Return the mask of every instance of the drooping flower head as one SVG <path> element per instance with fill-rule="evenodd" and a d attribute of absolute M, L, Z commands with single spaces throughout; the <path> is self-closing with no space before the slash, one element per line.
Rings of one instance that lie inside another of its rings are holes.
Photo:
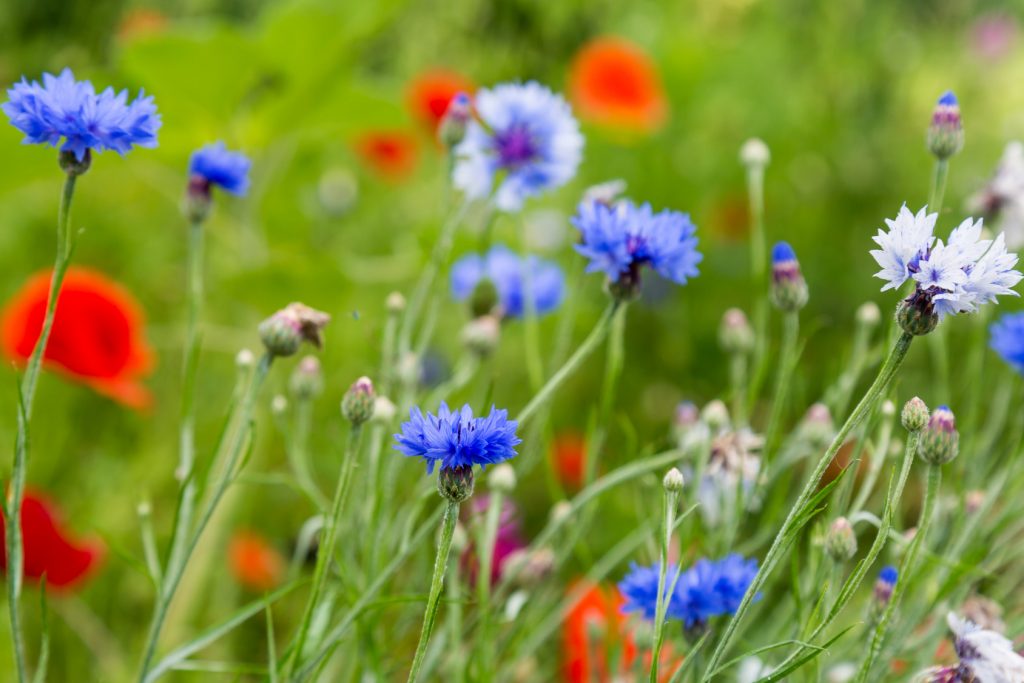
<path fill-rule="evenodd" d="M 190 188 L 203 189 L 208 193 L 211 185 L 216 186 L 233 195 L 244 196 L 249 188 L 249 172 L 251 165 L 250 159 L 242 153 L 228 150 L 222 140 L 203 146 L 191 155 L 189 164 Z"/>
<path fill-rule="evenodd" d="M 468 299 L 484 279 L 494 284 L 502 315 L 514 318 L 522 317 L 526 311 L 526 296 L 529 289 L 534 312 L 541 315 L 552 311 L 560 305 L 564 296 L 564 275 L 557 264 L 533 256 L 521 257 L 505 247 L 499 245 L 494 247 L 485 255 L 469 254 L 455 263 L 451 273 L 451 288 L 453 297 L 460 301 Z M 490 310 L 480 312 L 485 314 Z"/>
<path fill-rule="evenodd" d="M 1004 315 L 990 327 L 990 346 L 1012 367 L 1019 373 L 1024 375 L 1024 312 Z"/>
<path fill-rule="evenodd" d="M 581 243 L 574 246 L 577 251 L 590 260 L 586 272 L 603 272 L 610 282 L 634 293 L 639 284 L 641 267 L 647 265 L 665 278 L 682 285 L 698 274 L 697 264 L 702 260 L 702 254 L 696 250 L 697 241 L 696 228 L 687 214 L 665 209 L 656 214 L 648 203 L 637 205 L 628 200 L 621 200 L 613 205 L 591 200 L 583 200 L 571 222 L 581 233 Z"/>
<path fill-rule="evenodd" d="M 445 402 L 441 402 L 437 415 L 422 412 L 417 406 L 410 410 L 410 420 L 401 425 L 401 433 L 394 435 L 397 442 L 395 449 L 407 456 L 423 458 L 426 463 L 428 475 L 438 463 L 442 470 L 495 464 L 511 459 L 517 455 L 515 448 L 522 441 L 516 436 L 517 421 L 508 419 L 506 410 L 499 410 L 492 406 L 490 413 L 485 417 L 474 417 L 471 407 L 465 404 L 459 411 L 451 411 Z"/>
<path fill-rule="evenodd" d="M 264 592 L 272 590 L 280 585 L 287 569 L 285 557 L 263 537 L 251 531 L 240 531 L 231 538 L 228 548 L 228 556 L 231 573 L 237 582 L 247 589 L 258 592 Z"/>
<path fill-rule="evenodd" d="M 493 195 L 495 207 L 505 211 L 518 211 L 526 199 L 562 186 L 574 177 L 582 156 L 583 138 L 567 101 L 546 87 L 532 81 L 524 84 L 503 84 L 477 92 L 474 103 L 479 120 L 470 121 L 465 138 L 454 150 L 457 159 L 453 177 L 454 184 L 471 199 L 481 199 Z"/>
<path fill-rule="evenodd" d="M 409 111 L 432 132 L 436 132 L 456 95 L 472 92 L 473 87 L 469 79 L 454 71 L 447 69 L 435 68 L 420 73 L 411 80 L 406 90 L 406 101 Z"/>
<path fill-rule="evenodd" d="M 142 90 L 134 101 L 128 102 L 128 91 L 115 92 L 110 86 L 97 95 L 91 82 L 76 80 L 71 70 L 66 68 L 57 76 L 47 73 L 43 74 L 42 82 L 22 80 L 7 91 L 9 100 L 1 106 L 14 126 L 25 134 L 24 143 L 56 145 L 63 140 L 60 150 L 71 154 L 79 162 L 84 162 L 88 151 L 101 152 L 111 150 L 123 155 L 135 146 L 152 148 L 157 145 L 156 134 L 162 123 L 151 96 L 145 96 Z"/>
<path fill-rule="evenodd" d="M 947 617 L 947 622 L 954 636 L 954 648 L 960 662 L 954 666 L 934 667 L 922 673 L 917 679 L 931 683 L 998 683 L 1024 680 L 1024 657 L 1017 653 L 1011 641 L 999 633 L 982 628 L 951 613 Z"/>
<path fill-rule="evenodd" d="M 880 232 L 873 239 L 881 248 L 870 252 L 882 269 L 875 275 L 887 283 L 881 290 L 894 289 L 913 278 L 916 291 L 901 305 L 900 320 L 905 330 L 914 334 L 925 334 L 947 315 L 974 312 L 983 304 L 996 301 L 998 295 L 1018 295 L 1012 289 L 1023 277 L 1016 269 L 1017 255 L 1007 252 L 1002 233 L 993 240 L 982 239 L 982 221 L 968 218 L 952 231 L 946 243 L 933 237 L 936 214 L 927 214 L 925 208 L 913 215 L 904 204 L 895 220 L 886 220 L 889 230 Z"/>
<path fill-rule="evenodd" d="M 946 91 L 939 99 L 933 112 L 927 136 L 927 143 L 929 151 L 940 160 L 945 160 L 957 153 L 963 147 L 964 137 L 960 110 L 957 98 L 952 91 Z"/>
<path fill-rule="evenodd" d="M 666 98 L 655 64 L 637 45 L 619 38 L 605 37 L 595 39 L 586 44 L 576 56 L 570 69 L 568 90 L 571 98 L 582 117 L 599 124 L 643 132 L 655 130 L 665 121 L 667 110 Z"/>
<path fill-rule="evenodd" d="M 104 555 L 104 546 L 97 540 L 80 540 L 74 537 L 66 527 L 56 506 L 43 495 L 28 490 L 23 498 L 20 516 L 23 541 L 23 576 L 37 582 L 45 577 L 47 589 L 71 590 L 77 587 L 96 570 Z M 6 572 L 8 565 L 7 561 L 4 525 L 0 525 L 0 567 Z"/>
<path fill-rule="evenodd" d="M 98 272 L 73 266 L 66 273 L 57 302 L 55 318 L 43 359 L 44 366 L 72 379 L 83 383 L 100 393 L 132 408 L 143 409 L 152 404 L 152 395 L 140 381 L 154 368 L 155 355 L 144 335 L 144 318 L 140 304 L 126 289 Z M 51 281 L 51 273 L 47 271 L 32 276 L 6 305 L 0 317 L 0 330 L 4 355 L 14 363 L 25 364 L 34 350 L 42 328 Z"/>

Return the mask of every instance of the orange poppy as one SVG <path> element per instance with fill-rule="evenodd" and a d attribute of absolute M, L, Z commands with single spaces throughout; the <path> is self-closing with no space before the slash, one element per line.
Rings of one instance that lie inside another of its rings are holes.
<path fill-rule="evenodd" d="M 432 69 L 417 75 L 409 84 L 406 91 L 406 101 L 411 114 L 425 125 L 431 132 L 436 131 L 454 96 L 461 92 L 470 93 L 473 88 L 472 83 L 459 73 L 444 69 Z"/>
<path fill-rule="evenodd" d="M 262 537 L 252 532 L 240 531 L 231 539 L 228 550 L 231 573 L 238 582 L 247 589 L 258 592 L 265 592 L 273 589 L 279 585 L 285 573 L 286 565 L 284 557 Z"/>
<path fill-rule="evenodd" d="M 415 168 L 417 155 L 416 142 L 412 135 L 403 131 L 370 131 L 363 134 L 357 138 L 354 144 L 355 151 L 369 168 L 386 179 L 397 181 L 406 178 Z"/>
<path fill-rule="evenodd" d="M 589 683 L 593 681 L 609 681 L 617 679 L 608 670 L 609 661 L 619 661 L 620 672 L 628 671 L 636 654 L 636 647 L 630 635 L 624 630 L 625 618 L 620 609 L 624 601 L 615 588 L 582 582 L 573 583 L 569 590 L 581 597 L 568 614 L 563 627 L 564 664 L 564 679 L 570 683 Z"/>
<path fill-rule="evenodd" d="M 553 441 L 551 449 L 551 456 L 555 472 L 559 480 L 564 486 L 576 489 L 582 486 L 585 474 L 587 446 L 583 436 L 574 432 L 566 432 L 556 436 Z"/>
<path fill-rule="evenodd" d="M 101 273 L 83 268 L 69 268 L 57 302 L 56 314 L 44 357 L 44 366 L 85 384 L 100 393 L 132 408 L 142 409 L 152 405 L 152 395 L 139 381 L 153 370 L 154 354 L 143 336 L 144 317 L 139 304 L 127 290 Z M 51 272 L 41 272 L 30 278 L 8 303 L 0 316 L 0 341 L 5 355 L 16 363 L 24 365 L 31 355 L 40 335 L 50 287 Z"/>
<path fill-rule="evenodd" d="M 580 116 L 599 124 L 642 132 L 649 132 L 658 128 L 665 121 L 668 109 L 664 91 L 655 65 L 648 55 L 635 45 L 620 38 L 602 37 L 590 41 L 577 54 L 570 69 L 568 92 Z"/>
<path fill-rule="evenodd" d="M 104 546 L 97 540 L 80 541 L 74 538 L 63 526 L 63 522 L 55 505 L 40 494 L 28 491 L 23 498 L 20 517 L 23 542 L 23 576 L 37 582 L 45 577 L 47 587 L 61 591 L 74 589 L 97 568 L 104 555 Z M 7 563 L 4 527 L 0 525 L 0 566 L 6 573 Z"/>

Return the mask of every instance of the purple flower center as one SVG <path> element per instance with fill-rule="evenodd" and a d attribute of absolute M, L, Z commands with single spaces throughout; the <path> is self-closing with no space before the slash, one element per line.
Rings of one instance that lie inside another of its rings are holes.
<path fill-rule="evenodd" d="M 496 133 L 494 145 L 499 157 L 499 162 L 501 167 L 513 170 L 535 159 L 537 155 L 537 148 L 528 127 L 523 124 L 515 124 L 503 131 Z"/>

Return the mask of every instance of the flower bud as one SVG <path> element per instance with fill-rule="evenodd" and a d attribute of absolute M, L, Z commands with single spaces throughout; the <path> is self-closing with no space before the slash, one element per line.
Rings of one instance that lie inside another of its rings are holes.
<path fill-rule="evenodd" d="M 386 308 L 390 314 L 395 315 L 402 313 L 405 309 L 406 305 L 406 299 L 400 292 L 391 292 L 386 299 Z"/>
<path fill-rule="evenodd" d="M 471 315 L 475 318 L 491 314 L 495 309 L 499 301 L 499 295 L 496 285 L 493 280 L 487 277 L 482 277 L 477 283 L 472 292 L 469 302 Z"/>
<path fill-rule="evenodd" d="M 750 138 L 742 144 L 740 151 L 740 160 L 743 165 L 749 168 L 762 168 L 767 166 L 770 162 L 770 150 L 764 141 L 758 138 Z"/>
<path fill-rule="evenodd" d="M 929 416 L 929 409 L 922 399 L 916 396 L 905 403 L 901 413 L 901 420 L 905 429 L 910 432 L 916 432 L 922 430 L 928 422 Z"/>
<path fill-rule="evenodd" d="M 202 223 L 207 219 L 212 209 L 212 198 L 211 185 L 208 179 L 200 175 L 192 175 L 189 180 L 181 206 L 182 213 L 191 223 Z"/>
<path fill-rule="evenodd" d="M 452 502 L 460 503 L 472 496 L 474 487 L 474 474 L 471 466 L 461 466 L 452 468 L 442 467 L 439 473 L 438 480 L 438 490 L 441 496 Z"/>
<path fill-rule="evenodd" d="M 452 98 L 439 124 L 438 131 L 438 140 L 449 149 L 453 148 L 463 140 L 471 117 L 471 102 L 469 96 L 462 91 Z"/>
<path fill-rule="evenodd" d="M 955 427 L 955 419 L 954 415 L 947 406 L 939 406 L 932 414 L 927 424 L 921 432 L 918 454 L 926 462 L 936 465 L 940 465 L 950 462 L 958 455 L 959 435 Z"/>
<path fill-rule="evenodd" d="M 709 402 L 703 409 L 701 415 L 702 421 L 710 428 L 712 432 L 718 432 L 728 427 L 730 422 L 729 412 L 723 401 L 715 399 Z"/>
<path fill-rule="evenodd" d="M 831 525 L 826 535 L 824 547 L 828 556 L 837 562 L 849 561 L 857 552 L 857 540 L 852 526 L 846 517 L 838 517 Z"/>
<path fill-rule="evenodd" d="M 800 428 L 800 436 L 815 448 L 826 445 L 831 441 L 834 435 L 834 422 L 827 404 L 817 402 L 808 408 Z"/>
<path fill-rule="evenodd" d="M 907 333 L 916 336 L 923 336 L 933 331 L 938 323 L 938 316 L 934 310 L 934 306 L 931 296 L 918 289 L 907 299 L 900 302 L 896 314 L 899 325 Z"/>
<path fill-rule="evenodd" d="M 256 360 L 255 355 L 251 350 L 244 348 L 239 350 L 235 357 L 235 362 L 236 368 L 240 371 L 246 371 L 250 369 L 254 366 Z"/>
<path fill-rule="evenodd" d="M 377 423 L 388 424 L 392 421 L 397 413 L 397 409 L 395 405 L 391 400 L 384 396 L 377 396 L 375 399 L 372 420 Z"/>
<path fill-rule="evenodd" d="M 502 493 L 509 493 L 514 490 L 516 483 L 516 474 L 514 468 L 510 465 L 506 463 L 501 463 L 493 467 L 487 479 L 489 487 L 493 490 Z"/>
<path fill-rule="evenodd" d="M 294 370 L 290 378 L 289 387 L 292 393 L 297 399 L 308 400 L 317 397 L 322 393 L 324 385 L 320 362 L 317 357 L 309 355 L 302 358 Z"/>
<path fill-rule="evenodd" d="M 959 152 L 963 145 L 964 139 L 960 110 L 957 99 L 952 91 L 947 91 L 939 99 L 933 112 L 927 135 L 927 145 L 929 150 L 937 159 L 945 160 Z"/>
<path fill-rule="evenodd" d="M 878 576 L 874 585 L 872 598 L 869 609 L 869 619 L 873 624 L 883 615 L 892 597 L 898 578 L 898 570 L 893 566 L 889 565 L 882 568 Z"/>
<path fill-rule="evenodd" d="M 344 396 L 341 403 L 341 411 L 344 417 L 355 426 L 363 424 L 373 416 L 376 396 L 372 382 L 369 378 L 364 376 L 358 379 L 353 383 Z"/>
<path fill-rule="evenodd" d="M 683 490 L 684 484 L 684 478 L 679 469 L 674 467 L 665 474 L 663 481 L 663 486 L 666 491 L 672 493 L 677 493 Z"/>
<path fill-rule="evenodd" d="M 869 301 L 861 305 L 858 309 L 856 315 L 856 319 L 857 323 L 866 328 L 873 328 L 878 325 L 881 320 L 881 312 L 877 304 Z"/>
<path fill-rule="evenodd" d="M 77 158 L 74 152 L 70 151 L 59 151 L 58 162 L 60 167 L 69 177 L 76 177 L 82 175 L 88 171 L 91 166 L 92 155 L 91 150 L 87 148 L 81 160 Z"/>
<path fill-rule="evenodd" d="M 480 357 L 487 357 L 497 348 L 500 338 L 500 320 L 494 315 L 483 315 L 468 322 L 464 327 L 461 333 L 461 341 L 469 351 Z"/>
<path fill-rule="evenodd" d="M 290 356 L 295 354 L 304 340 L 319 349 L 323 346 L 322 331 L 330 320 L 329 315 L 299 303 L 291 303 L 262 322 L 259 326 L 259 335 L 267 351 L 274 356 Z"/>
<path fill-rule="evenodd" d="M 753 350 L 755 342 L 754 332 L 744 312 L 737 308 L 730 308 L 724 314 L 719 329 L 719 340 L 722 350 L 730 354 L 747 354 Z"/>
<path fill-rule="evenodd" d="M 794 312 L 800 310 L 806 305 L 808 298 L 808 289 L 800 268 L 795 252 L 787 242 L 779 242 L 772 249 L 772 276 L 771 297 L 775 306 L 784 312 Z"/>
<path fill-rule="evenodd" d="M 892 401 L 887 399 L 881 404 L 880 412 L 883 417 L 890 418 L 895 415 L 895 405 Z"/>
<path fill-rule="evenodd" d="M 277 394 L 273 396 L 271 403 L 271 410 L 274 415 L 279 416 L 283 415 L 287 412 L 288 406 L 288 399 L 283 395 Z"/>

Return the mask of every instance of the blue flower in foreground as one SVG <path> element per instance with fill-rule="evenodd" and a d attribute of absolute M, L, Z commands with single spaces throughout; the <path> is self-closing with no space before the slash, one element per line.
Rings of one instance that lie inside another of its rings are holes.
<path fill-rule="evenodd" d="M 586 272 L 603 272 L 611 282 L 625 281 L 628 285 L 638 282 L 641 266 L 648 265 L 664 277 L 679 284 L 685 284 L 688 279 L 698 275 L 697 265 L 702 259 L 702 254 L 695 250 L 698 240 L 695 236 L 696 227 L 687 214 L 669 210 L 654 212 L 649 204 L 637 205 L 626 199 L 613 205 L 591 200 L 583 200 L 571 222 L 581 233 L 582 243 L 575 246 L 576 250 L 591 261 Z"/>
<path fill-rule="evenodd" d="M 146 97 L 141 89 L 137 98 L 129 103 L 127 89 L 117 93 L 109 87 L 97 95 L 90 81 L 76 81 L 71 69 L 64 69 L 59 76 L 44 74 L 41 82 L 22 80 L 7 91 L 9 100 L 1 106 L 14 126 L 25 134 L 24 143 L 57 145 L 63 137 L 62 151 L 71 153 L 81 162 L 89 149 L 98 152 L 112 150 L 124 155 L 134 146 L 154 148 L 157 144 L 156 133 L 162 123 L 151 96 Z"/>
<path fill-rule="evenodd" d="M 667 618 L 681 620 L 687 629 L 705 623 L 714 617 L 735 612 L 758 570 L 756 559 L 744 559 L 740 554 L 731 554 L 717 561 L 702 559 L 680 575 L 670 598 L 666 614 Z M 623 612 L 641 612 L 646 619 L 654 619 L 656 605 L 659 564 L 649 567 L 643 567 L 633 564 L 630 572 L 618 586 L 626 601 Z M 666 586 L 671 586 L 676 570 L 674 566 L 669 565 L 666 577 Z"/>
<path fill-rule="evenodd" d="M 1004 360 L 1020 374 L 1024 374 L 1024 312 L 1004 315 L 990 327 L 990 345 Z"/>
<path fill-rule="evenodd" d="M 518 211 L 525 199 L 561 186 L 573 178 L 582 157 L 583 139 L 569 105 L 563 97 L 533 81 L 523 84 L 503 84 L 479 91 L 475 98 L 475 108 L 480 120 L 470 120 L 464 139 L 455 148 L 456 163 L 453 178 L 453 183 L 471 199 L 480 199 L 494 194 L 494 203 L 501 210 Z"/>
<path fill-rule="evenodd" d="M 507 419 L 507 411 L 492 408 L 487 417 L 474 417 L 471 408 L 467 405 L 453 413 L 443 401 L 436 416 L 430 413 L 424 414 L 417 406 L 410 410 L 410 420 L 401 425 L 401 433 L 394 435 L 397 442 L 395 449 L 407 456 L 421 457 L 426 461 L 428 474 L 432 472 L 436 464 L 440 463 L 442 469 L 451 469 L 478 465 L 484 467 L 511 459 L 517 455 L 515 448 L 522 441 L 516 436 L 517 421 Z"/>
<path fill-rule="evenodd" d="M 464 257 L 454 264 L 451 274 L 451 288 L 453 297 L 460 301 L 470 298 L 481 279 L 488 279 L 494 283 L 504 315 L 515 318 L 521 317 L 526 309 L 527 274 L 535 312 L 540 315 L 552 311 L 561 304 L 564 294 L 564 275 L 557 264 L 533 256 L 521 257 L 504 246 L 495 246 L 484 256 L 473 254 Z"/>
<path fill-rule="evenodd" d="M 241 153 L 228 150 L 223 142 L 219 141 L 204 146 L 192 154 L 189 163 L 189 174 L 194 179 L 198 178 L 205 185 L 215 185 L 236 196 L 245 196 L 249 186 L 249 172 L 251 165 L 250 159 Z"/>

